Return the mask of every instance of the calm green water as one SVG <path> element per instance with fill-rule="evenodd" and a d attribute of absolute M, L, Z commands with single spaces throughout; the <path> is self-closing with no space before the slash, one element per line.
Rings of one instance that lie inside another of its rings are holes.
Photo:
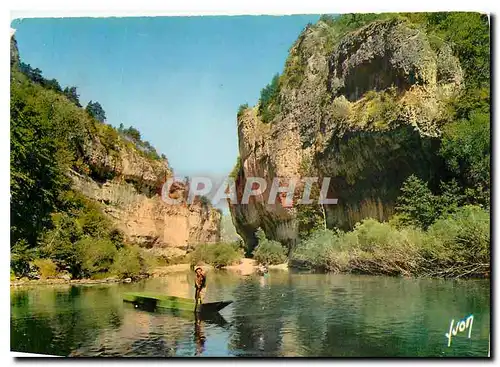
<path fill-rule="evenodd" d="M 487 356 L 490 327 L 490 281 L 470 280 L 455 281 L 343 275 L 297 274 L 286 272 L 272 272 L 268 278 L 253 276 L 240 276 L 230 272 L 208 272 L 207 301 L 234 300 L 233 304 L 221 311 L 224 320 L 194 320 L 191 314 L 180 316 L 142 311 L 122 302 L 122 293 L 130 291 L 157 291 L 180 296 L 193 296 L 193 281 L 191 273 L 178 273 L 164 278 L 147 280 L 140 283 L 84 286 L 42 286 L 11 290 L 11 350 L 16 351 L 68 356 L 145 356 L 152 357 L 175 356 L 442 356 Z M 446 336 L 453 318 L 455 322 L 471 314 L 474 318 L 469 339 L 467 329 L 453 337 L 449 348 Z"/>

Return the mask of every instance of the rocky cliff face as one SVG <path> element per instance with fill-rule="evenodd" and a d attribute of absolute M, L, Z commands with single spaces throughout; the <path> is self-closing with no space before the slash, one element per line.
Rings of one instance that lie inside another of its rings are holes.
<path fill-rule="evenodd" d="M 395 201 L 402 183 L 411 174 L 415 172 L 432 183 L 440 178 L 441 163 L 435 153 L 441 128 L 450 118 L 446 104 L 460 91 L 463 76 L 458 60 L 453 56 L 449 46 L 441 41 L 437 47 L 423 30 L 403 19 L 397 17 L 373 22 L 350 32 L 341 33 L 335 27 L 322 21 L 306 28 L 292 48 L 279 83 L 279 93 L 275 104 L 280 107 L 270 123 L 264 123 L 259 116 L 258 107 L 247 109 L 238 115 L 238 132 L 241 166 L 237 174 L 236 182 L 240 200 L 246 177 L 258 176 L 266 178 L 269 185 L 274 177 L 297 177 L 312 176 L 331 177 L 328 198 L 338 198 L 338 204 L 325 206 L 327 226 L 348 229 L 361 219 L 369 217 L 385 220 L 393 213 Z M 267 205 L 267 195 L 251 198 L 249 205 L 231 205 L 232 217 L 238 232 L 252 249 L 255 244 L 255 230 L 260 226 L 269 237 L 291 245 L 297 237 L 297 207 L 286 208 L 279 204 Z"/>
<path fill-rule="evenodd" d="M 147 248 L 152 248 L 161 254 L 170 255 L 185 253 L 187 246 L 193 246 L 199 243 L 212 243 L 219 242 L 221 214 L 215 208 L 204 206 L 199 201 L 189 205 L 185 201 L 179 205 L 170 205 L 161 200 L 161 186 L 172 173 L 167 160 L 154 160 L 144 157 L 124 141 L 115 145 L 111 154 L 100 141 L 99 136 L 93 135 L 84 144 L 83 158 L 90 168 L 90 175 L 81 174 L 74 171 L 70 174 L 73 180 L 74 187 L 89 197 L 101 203 L 105 211 L 124 234 L 128 240 Z M 184 197 L 185 187 L 177 187 L 177 191 Z"/>

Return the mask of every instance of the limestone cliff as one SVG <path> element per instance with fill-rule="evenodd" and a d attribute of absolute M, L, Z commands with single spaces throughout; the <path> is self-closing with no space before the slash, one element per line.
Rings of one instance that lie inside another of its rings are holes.
<path fill-rule="evenodd" d="M 370 22 L 361 27 L 347 31 L 321 20 L 305 29 L 291 49 L 284 71 L 279 80 L 279 92 L 270 105 L 275 112 L 271 121 L 263 121 L 259 112 L 260 106 L 245 109 L 238 114 L 238 131 L 240 162 L 236 175 L 237 192 L 241 198 L 246 177 L 259 176 L 267 179 L 269 186 L 274 177 L 301 177 L 308 176 L 331 177 L 328 198 L 338 198 L 338 204 L 325 206 L 327 226 L 348 229 L 361 219 L 369 217 L 385 220 L 393 213 L 395 201 L 402 183 L 410 174 L 416 173 L 434 183 L 439 180 L 442 163 L 435 154 L 441 127 L 450 119 L 447 104 L 461 89 L 463 76 L 459 61 L 453 56 L 450 46 L 443 42 L 434 42 L 426 32 L 402 17 L 394 16 Z M 289 208 L 279 204 L 267 205 L 267 196 L 253 197 L 248 205 L 231 205 L 231 213 L 238 232 L 252 249 L 255 244 L 255 230 L 260 226 L 268 237 L 290 244 L 297 238 L 297 206 Z"/>
<path fill-rule="evenodd" d="M 133 144 L 120 137 L 114 143 L 112 149 L 101 143 L 102 134 L 89 134 L 83 144 L 83 162 L 89 166 L 88 175 L 74 171 L 70 173 L 75 187 L 88 197 L 98 201 L 103 205 L 105 211 L 124 234 L 129 241 L 148 248 L 154 248 L 157 252 L 167 255 L 185 252 L 188 245 L 218 242 L 220 238 L 220 226 L 221 214 L 216 209 L 196 201 L 190 205 L 184 201 L 179 205 L 170 205 L 161 200 L 161 188 L 167 178 L 174 176 L 167 160 L 154 160 L 143 156 Z M 185 191 L 185 187 L 176 187 L 181 191 Z"/>

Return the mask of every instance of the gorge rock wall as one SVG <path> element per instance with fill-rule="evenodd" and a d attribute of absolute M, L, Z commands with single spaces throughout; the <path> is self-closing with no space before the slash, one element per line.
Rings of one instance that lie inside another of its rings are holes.
<path fill-rule="evenodd" d="M 308 176 L 331 177 L 327 198 L 338 198 L 338 204 L 324 206 L 327 226 L 349 229 L 362 219 L 370 217 L 385 221 L 393 214 L 395 201 L 404 180 L 414 172 L 435 186 L 442 177 L 442 163 L 436 154 L 439 147 L 440 128 L 450 120 L 447 104 L 461 90 L 463 75 L 458 59 L 453 56 L 450 46 L 445 43 L 435 46 L 423 30 L 404 19 L 394 18 L 375 21 L 351 32 L 339 33 L 336 28 L 320 20 L 317 24 L 306 27 L 292 48 L 279 81 L 278 112 L 269 123 L 264 123 L 258 114 L 259 106 L 248 108 L 238 114 L 238 131 L 240 163 L 236 176 L 236 187 L 240 201 L 247 177 L 264 177 L 270 186 L 274 177 L 295 178 Z M 229 205 L 236 229 L 251 249 L 256 245 L 255 232 L 260 226 L 268 237 L 292 246 L 298 235 L 297 206 L 285 207 L 279 203 L 269 205 L 265 194 L 251 199 L 248 205 Z M 300 197 L 301 185 L 296 190 Z"/>
<path fill-rule="evenodd" d="M 221 215 L 219 211 L 198 201 L 188 205 L 184 199 L 179 205 L 168 204 L 161 199 L 162 184 L 173 174 L 167 160 L 152 160 L 143 156 L 124 142 L 115 145 L 111 155 L 100 142 L 98 136 L 92 135 L 84 146 L 83 158 L 89 165 L 91 171 L 88 176 L 74 171 L 70 173 L 75 188 L 86 196 L 101 203 L 105 212 L 123 233 L 128 241 L 147 248 L 151 248 L 163 254 L 170 255 L 185 253 L 188 247 L 201 243 L 214 243 L 219 241 Z M 180 196 L 185 197 L 185 188 L 181 185 L 178 189 Z"/>

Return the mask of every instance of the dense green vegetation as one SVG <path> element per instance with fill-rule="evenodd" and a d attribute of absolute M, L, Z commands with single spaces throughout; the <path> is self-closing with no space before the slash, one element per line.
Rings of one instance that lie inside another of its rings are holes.
<path fill-rule="evenodd" d="M 266 237 L 263 231 L 260 229 L 257 233 L 258 245 L 253 252 L 253 258 L 261 264 L 268 265 L 274 265 L 281 264 L 287 261 L 287 256 L 285 248 L 281 244 L 280 242 L 269 240 Z"/>
<path fill-rule="evenodd" d="M 425 231 L 417 227 L 405 226 L 398 226 L 392 223 L 381 223 L 372 219 L 367 219 L 358 224 L 353 231 L 345 233 L 339 231 L 325 230 L 317 231 L 299 244 L 291 256 L 291 266 L 327 271 L 388 275 L 417 276 L 447 276 L 451 277 L 482 276 L 489 276 L 490 266 L 490 227 L 489 212 L 477 206 L 465 206 L 457 209 L 454 213 L 443 216 L 435 222 Z"/>
<path fill-rule="evenodd" d="M 11 63 L 11 124 L 10 135 L 11 237 L 11 277 L 36 276 L 49 277 L 66 275 L 75 278 L 111 275 L 124 276 L 136 276 L 147 272 L 152 263 L 146 252 L 125 242 L 123 234 L 115 228 L 103 213 L 100 204 L 88 199 L 71 189 L 71 181 L 67 174 L 71 170 L 98 178 L 112 178 L 110 172 L 101 172 L 87 162 L 83 153 L 85 142 L 93 136 L 98 137 L 110 155 L 118 154 L 117 148 L 127 142 L 120 140 L 120 132 L 105 123 L 105 112 L 98 102 L 90 102 L 85 109 L 81 108 L 76 87 L 67 87 L 63 90 L 57 81 L 44 79 L 41 71 L 21 62 L 14 51 Z M 138 142 L 145 146 L 145 154 L 158 159 L 158 154 L 148 143 Z"/>
<path fill-rule="evenodd" d="M 439 218 L 444 215 L 455 212 L 459 206 L 465 203 L 465 196 L 461 193 L 461 189 L 454 180 L 447 184 L 441 183 L 441 195 L 435 195 L 433 194 L 426 183 L 414 175 L 411 175 L 404 183 L 401 189 L 401 194 L 398 198 L 396 209 L 398 214 L 395 218 L 402 224 L 426 229 Z"/>
<path fill-rule="evenodd" d="M 231 265 L 244 256 L 239 243 L 235 242 L 236 243 L 228 243 L 206 244 L 197 245 L 194 251 L 189 254 L 189 260 L 192 267 L 203 264 L 207 264 L 212 266 L 215 268 L 221 268 L 228 265 Z"/>

